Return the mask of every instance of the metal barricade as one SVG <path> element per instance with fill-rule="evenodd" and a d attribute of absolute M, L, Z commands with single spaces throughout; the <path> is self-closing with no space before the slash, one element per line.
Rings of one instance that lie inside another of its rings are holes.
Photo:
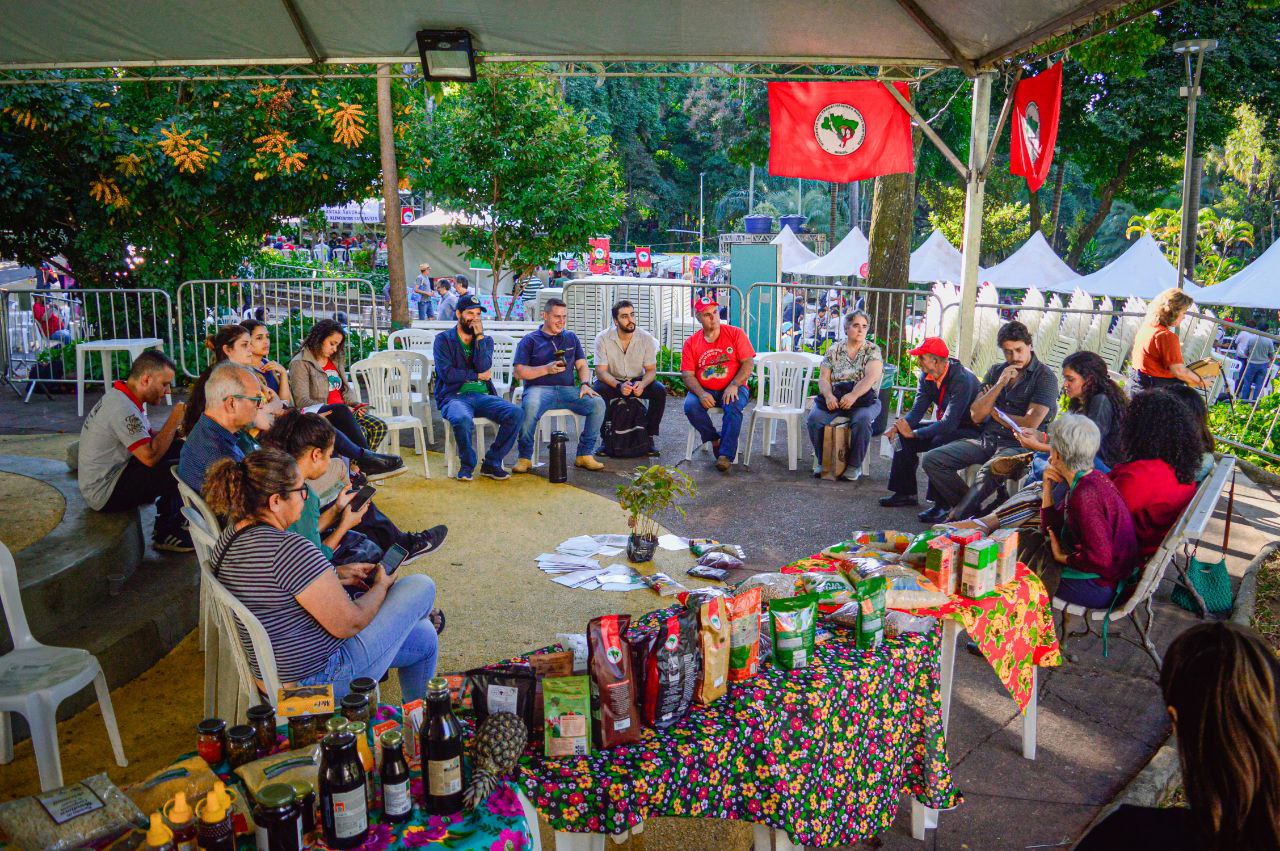
<path fill-rule="evenodd" d="M 273 278 L 193 280 L 182 283 L 178 288 L 176 321 L 177 359 L 184 374 L 191 378 L 198 376 L 211 361 L 212 355 L 203 342 L 220 327 L 249 318 L 257 318 L 267 323 L 273 336 L 273 355 L 284 362 L 298 349 L 311 326 L 321 318 L 337 319 L 348 329 L 348 359 L 353 362 L 381 345 L 380 329 L 390 326 L 387 308 L 379 305 L 371 281 L 357 277 L 319 275 L 314 278 Z"/>

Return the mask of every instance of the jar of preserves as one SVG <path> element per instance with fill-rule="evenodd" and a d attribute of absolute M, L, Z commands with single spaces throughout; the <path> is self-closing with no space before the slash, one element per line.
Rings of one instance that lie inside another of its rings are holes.
<path fill-rule="evenodd" d="M 271 783 L 260 788 L 255 796 L 256 804 L 253 814 L 258 851 L 300 851 L 303 847 L 303 823 L 301 809 L 298 805 L 293 787 L 282 783 Z"/>
<path fill-rule="evenodd" d="M 227 732 L 227 760 L 233 770 L 257 759 L 257 747 L 255 729 L 248 725 L 237 725 L 230 728 Z"/>
<path fill-rule="evenodd" d="M 276 720 L 276 714 L 274 708 L 268 704 L 261 704 L 248 708 L 247 713 L 248 724 L 255 730 L 256 753 L 258 757 L 267 756 L 275 750 L 277 745 Z"/>
<path fill-rule="evenodd" d="M 294 750 L 308 747 L 318 741 L 317 730 L 318 723 L 322 720 L 322 716 L 310 715 L 293 716 L 288 719 L 288 729 L 289 749 Z"/>
<path fill-rule="evenodd" d="M 341 714 L 349 723 L 363 723 L 367 726 L 369 724 L 371 715 L 369 697 L 363 694 L 349 693 L 342 698 L 341 705 Z"/>
<path fill-rule="evenodd" d="M 212 769 L 222 763 L 226 755 L 227 740 L 226 731 L 226 722 L 219 718 L 208 718 L 201 721 L 197 726 L 197 750 L 199 754 Z"/>
<path fill-rule="evenodd" d="M 302 823 L 302 830 L 305 838 L 316 830 L 316 809 L 317 797 L 312 784 L 304 780 L 295 780 L 290 783 L 295 795 L 295 800 L 299 807 Z"/>
<path fill-rule="evenodd" d="M 361 677 L 352 680 L 349 685 L 349 693 L 354 694 L 362 694 L 366 696 L 372 711 L 376 711 L 377 707 L 377 702 L 378 682 L 374 679 L 370 677 Z"/>

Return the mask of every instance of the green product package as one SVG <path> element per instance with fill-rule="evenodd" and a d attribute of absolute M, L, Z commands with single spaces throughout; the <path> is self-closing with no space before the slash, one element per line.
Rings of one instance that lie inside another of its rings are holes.
<path fill-rule="evenodd" d="M 854 598 L 858 605 L 858 627 L 856 633 L 856 647 L 861 650 L 873 649 L 883 642 L 886 605 L 887 579 L 882 575 L 868 578 L 859 582 L 854 591 Z"/>
<path fill-rule="evenodd" d="M 816 621 L 818 596 L 814 593 L 771 601 L 769 611 L 770 628 L 774 649 L 773 653 L 775 664 L 782 670 L 794 670 L 809 666 L 814 654 Z"/>
<path fill-rule="evenodd" d="M 589 755 L 591 748 L 590 714 L 591 709 L 589 676 L 583 675 L 569 676 L 544 678 L 542 682 L 542 696 L 544 711 L 544 742 L 545 754 L 548 758 Z"/>

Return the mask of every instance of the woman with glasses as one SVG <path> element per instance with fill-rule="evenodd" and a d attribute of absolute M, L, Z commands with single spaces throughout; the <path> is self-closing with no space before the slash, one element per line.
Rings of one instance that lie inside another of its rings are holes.
<path fill-rule="evenodd" d="M 202 492 L 211 509 L 230 519 L 212 554 L 209 567 L 217 579 L 259 619 L 270 638 L 281 683 L 304 685 L 333 684 L 335 699 L 342 699 L 355 677 L 381 678 L 391 667 L 397 668 L 405 701 L 424 697 L 426 681 L 435 673 L 439 637 L 429 618 L 435 598 L 435 584 L 428 576 L 390 574 L 379 564 L 362 576 L 354 565 L 344 574 L 310 541 L 286 530 L 302 516 L 308 488 L 294 459 L 278 449 L 259 449 L 238 462 L 227 457 L 211 465 Z M 243 633 L 242 645 L 261 684 L 261 670 Z M 362 585 L 369 589 L 353 600 L 344 586 Z"/>

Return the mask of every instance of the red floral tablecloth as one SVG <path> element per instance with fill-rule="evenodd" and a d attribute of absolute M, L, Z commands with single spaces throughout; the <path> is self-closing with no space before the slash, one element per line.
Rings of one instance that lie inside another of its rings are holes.
<path fill-rule="evenodd" d="M 1019 563 L 1015 580 L 997 588 L 997 594 L 977 600 L 954 594 L 950 603 L 937 609 L 913 610 L 916 614 L 954 617 L 962 624 L 1024 713 L 1031 699 L 1032 669 L 1036 666 L 1050 667 L 1060 665 L 1062 660 L 1053 620 L 1051 601 L 1039 577 Z M 792 563 L 781 569 L 785 573 L 799 573 L 811 571 L 839 571 L 840 561 L 816 555 Z"/>

